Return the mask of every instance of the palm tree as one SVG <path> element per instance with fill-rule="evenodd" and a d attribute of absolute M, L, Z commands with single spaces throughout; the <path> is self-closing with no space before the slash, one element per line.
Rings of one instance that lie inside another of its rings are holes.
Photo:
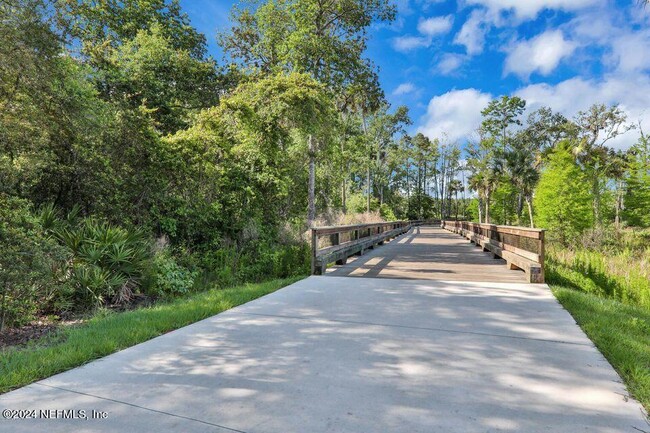
<path fill-rule="evenodd" d="M 527 205 L 530 223 L 530 227 L 534 227 L 533 211 L 532 206 L 532 198 L 534 189 L 538 181 L 540 176 L 536 167 L 537 163 L 537 155 L 529 149 L 517 146 L 506 155 L 506 168 L 510 178 L 519 191 L 520 197 L 524 199 Z M 518 209 L 518 215 L 521 213 L 521 209 Z"/>

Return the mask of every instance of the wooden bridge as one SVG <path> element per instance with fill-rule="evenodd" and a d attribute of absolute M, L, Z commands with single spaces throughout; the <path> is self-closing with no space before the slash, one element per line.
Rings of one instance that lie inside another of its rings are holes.
<path fill-rule="evenodd" d="M 442 280 L 498 282 L 521 282 L 544 283 L 544 230 L 528 228 L 454 221 L 398 221 L 394 222 L 312 228 L 312 273 L 316 275 Z M 389 241 L 386 246 L 376 249 Z"/>

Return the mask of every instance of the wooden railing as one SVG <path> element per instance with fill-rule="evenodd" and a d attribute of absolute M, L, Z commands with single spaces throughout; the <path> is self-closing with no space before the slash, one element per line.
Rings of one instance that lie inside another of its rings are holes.
<path fill-rule="evenodd" d="M 483 247 L 484 251 L 491 251 L 494 255 L 504 259 L 510 269 L 520 269 L 525 271 L 529 281 L 533 283 L 544 283 L 544 230 L 522 227 L 506 226 L 456 221 L 442 221 L 442 227 L 450 231 L 463 235 L 478 246 Z"/>
<path fill-rule="evenodd" d="M 322 275 L 325 271 L 328 263 L 345 264 L 348 258 L 353 255 L 361 255 L 367 250 L 372 249 L 377 245 L 383 245 L 385 241 L 396 237 L 408 231 L 411 227 L 435 222 L 417 220 L 419 221 L 399 221 L 341 226 L 316 227 L 311 229 L 311 246 L 312 252 L 311 256 L 312 270 L 312 275 Z"/>

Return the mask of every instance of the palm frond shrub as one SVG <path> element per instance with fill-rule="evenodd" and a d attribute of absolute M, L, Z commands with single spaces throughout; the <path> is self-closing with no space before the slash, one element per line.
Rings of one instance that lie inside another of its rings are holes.
<path fill-rule="evenodd" d="M 127 229 L 93 218 L 84 218 L 75 223 L 75 219 L 68 217 L 64 223 L 50 225 L 53 236 L 70 251 L 67 284 L 75 306 L 79 309 L 86 309 L 113 303 L 122 304 L 128 302 L 139 289 L 146 270 L 150 267 L 152 256 L 151 244 L 144 232 L 139 229 Z"/>

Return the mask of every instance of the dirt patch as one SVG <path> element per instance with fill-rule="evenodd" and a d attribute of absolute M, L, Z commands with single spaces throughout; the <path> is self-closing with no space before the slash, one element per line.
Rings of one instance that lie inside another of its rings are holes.
<path fill-rule="evenodd" d="M 56 323 L 39 321 L 19 328 L 5 329 L 0 335 L 0 349 L 1 349 L 11 346 L 21 346 L 31 341 L 48 335 L 55 331 L 57 327 Z"/>
<path fill-rule="evenodd" d="M 68 314 L 62 313 L 59 318 L 52 318 L 44 316 L 32 323 L 16 328 L 12 328 L 6 329 L 0 333 L 0 350 L 14 346 L 23 346 L 29 342 L 53 335 L 57 330 L 80 324 L 92 317 L 92 313 L 88 314 Z M 117 313 L 148 307 L 154 305 L 156 300 L 154 298 L 140 294 L 136 294 L 128 304 L 114 305 L 109 305 L 107 308 Z M 45 344 L 48 345 L 53 342 L 48 340 Z"/>

